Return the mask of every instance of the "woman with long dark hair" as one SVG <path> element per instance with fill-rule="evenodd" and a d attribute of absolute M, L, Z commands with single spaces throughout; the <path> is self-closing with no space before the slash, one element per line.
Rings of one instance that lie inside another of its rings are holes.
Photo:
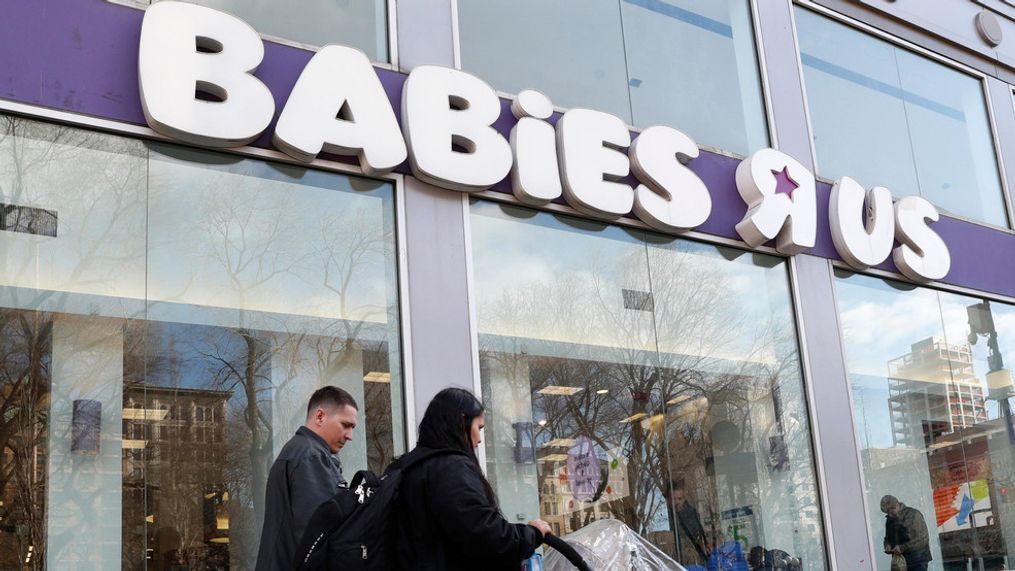
<path fill-rule="evenodd" d="M 448 451 L 442 455 L 430 458 L 410 468 L 403 475 L 399 491 L 395 529 L 396 562 L 399 569 L 428 570 L 471 570 L 480 569 L 517 571 L 523 561 L 532 555 L 551 528 L 544 520 L 534 520 L 526 524 L 514 524 L 507 521 L 500 512 L 493 489 L 483 474 L 476 453 L 485 421 L 484 406 L 470 391 L 449 387 L 437 394 L 429 404 L 419 428 L 417 448 L 398 461 L 395 465 L 414 455 L 436 449 Z"/>

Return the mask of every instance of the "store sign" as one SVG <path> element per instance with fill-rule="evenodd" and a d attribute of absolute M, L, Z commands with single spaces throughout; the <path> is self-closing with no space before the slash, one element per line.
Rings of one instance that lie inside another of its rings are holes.
<path fill-rule="evenodd" d="M 549 98 L 529 89 L 518 94 L 510 109 L 517 120 L 507 139 L 493 127 L 501 112 L 500 98 L 488 84 L 467 72 L 436 66 L 419 66 L 410 73 L 402 89 L 401 125 L 367 56 L 354 48 L 330 44 L 317 52 L 303 70 L 281 112 L 272 138 L 276 148 L 305 163 L 323 153 L 356 156 L 366 175 L 381 175 L 408 161 L 415 176 L 434 185 L 463 192 L 484 191 L 509 176 L 515 197 L 527 204 L 542 206 L 562 196 L 576 211 L 609 221 L 632 213 L 650 227 L 674 234 L 697 228 L 709 218 L 712 206 L 709 190 L 687 164 L 700 155 L 696 143 L 685 133 L 667 126 L 649 126 L 634 137 L 620 117 L 589 109 L 570 109 L 552 126 L 548 121 L 554 112 Z M 253 74 L 264 57 L 264 45 L 255 30 L 238 18 L 203 6 L 166 0 L 152 5 L 144 15 L 139 52 L 139 80 L 144 112 L 150 128 L 171 138 L 208 147 L 235 147 L 251 143 L 266 130 L 276 110 L 270 90 Z M 915 281 L 938 280 L 950 271 L 948 246 L 928 225 L 940 219 L 937 209 L 922 197 L 910 196 L 892 203 L 890 191 L 880 187 L 867 191 L 845 176 L 834 185 L 828 216 L 834 243 L 842 259 L 859 270 L 882 263 L 890 254 L 900 271 Z M 815 246 L 818 217 L 814 174 L 793 158 L 768 147 L 751 154 L 736 169 L 736 186 L 749 210 L 735 230 L 752 248 L 773 240 L 777 251 L 791 256 Z M 633 173 L 637 186 L 622 181 Z"/>

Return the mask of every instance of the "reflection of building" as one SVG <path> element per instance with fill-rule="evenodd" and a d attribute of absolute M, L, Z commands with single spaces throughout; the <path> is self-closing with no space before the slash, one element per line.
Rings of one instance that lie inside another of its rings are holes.
<path fill-rule="evenodd" d="M 0 569 L 42 569 L 42 559 L 38 554 L 44 546 L 47 457 L 48 446 L 44 427 L 41 423 L 25 422 L 16 429 L 5 434 L 0 429 L 0 519 Z M 14 391 L 14 385 L 9 383 L 0 384 L 0 425 L 17 419 L 37 406 L 31 391 Z M 22 448 L 10 444 L 21 444 Z M 17 426 L 12 423 L 7 426 Z"/>
<path fill-rule="evenodd" d="M 987 421 L 984 390 L 974 374 L 971 348 L 965 344 L 950 344 L 937 337 L 930 337 L 911 345 L 910 352 L 889 362 L 889 400 L 894 443 L 919 448 L 927 446 L 942 436 Z"/>
<path fill-rule="evenodd" d="M 229 497 L 226 481 L 225 417 L 231 392 L 200 389 L 167 388 L 128 382 L 125 386 L 123 418 L 123 519 L 134 524 L 125 526 L 124 549 L 135 550 L 144 539 L 141 534 L 147 529 L 147 558 L 152 569 L 164 569 L 193 557 L 228 569 L 229 518 L 227 508 Z"/>

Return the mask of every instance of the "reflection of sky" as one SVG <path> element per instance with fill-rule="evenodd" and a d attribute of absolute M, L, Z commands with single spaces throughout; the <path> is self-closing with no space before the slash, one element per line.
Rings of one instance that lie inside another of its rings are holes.
<path fill-rule="evenodd" d="M 389 266 L 393 261 L 390 185 L 255 161 L 237 161 L 203 153 L 155 148 L 149 168 L 149 199 L 148 298 L 189 304 L 386 322 Z M 343 274 L 352 272 L 344 298 L 332 288 L 342 287 Z M 365 249 L 361 258 L 351 262 L 348 255 L 361 245 Z M 179 158 L 160 153 L 163 149 Z"/>
<path fill-rule="evenodd" d="M 888 361 L 910 353 L 912 344 L 934 335 L 953 345 L 967 345 L 968 323 L 966 307 L 982 301 L 976 298 L 921 288 L 866 276 L 837 272 L 836 291 L 847 359 L 860 433 L 874 447 L 892 446 L 891 427 L 888 415 L 887 386 Z M 1015 366 L 1015 307 L 993 302 L 991 306 L 1002 356 L 1006 367 Z M 985 375 L 988 371 L 986 339 L 980 338 L 972 347 L 973 375 L 986 391 Z M 997 403 L 987 400 L 988 419 L 998 418 Z"/>
<path fill-rule="evenodd" d="M 859 436 L 861 449 L 875 448 L 889 448 L 893 446 L 893 439 L 890 428 L 891 424 L 888 402 L 889 395 L 887 377 L 875 377 L 855 374 L 851 374 L 849 378 L 851 383 L 857 424 L 859 428 Z"/>
<path fill-rule="evenodd" d="M 5 232 L 0 237 L 0 283 L 7 286 L 100 295 L 141 298 L 144 291 L 145 170 L 144 149 L 142 143 L 48 125 L 19 120 L 17 136 L 0 136 L 0 202 L 56 210 L 58 218 L 58 234 L 55 238 Z"/>
<path fill-rule="evenodd" d="M 237 388 L 231 387 L 232 383 L 224 384 L 215 382 L 216 375 L 225 365 L 215 357 L 224 359 L 241 368 L 245 362 L 246 345 L 241 336 L 233 329 L 201 326 L 189 324 L 150 323 L 146 332 L 144 349 L 149 365 L 145 372 L 147 384 L 162 387 L 221 390 L 234 388 L 233 396 L 242 395 L 242 387 Z"/>
<path fill-rule="evenodd" d="M 836 294 L 841 314 L 840 319 L 844 337 L 849 371 L 853 374 L 862 374 L 874 376 L 887 376 L 887 362 L 910 352 L 912 344 L 932 336 L 942 337 L 941 315 L 936 292 L 926 289 L 913 289 L 907 292 L 900 292 L 881 280 L 855 275 L 837 282 Z"/>
<path fill-rule="evenodd" d="M 0 236 L 0 284 L 25 289 L 178 303 L 176 317 L 208 307 L 386 323 L 395 301 L 395 263 L 393 194 L 391 184 L 267 162 L 136 141 L 25 121 L 18 137 L 6 137 L 0 144 L 0 156 L 20 156 L 20 161 L 0 161 L 0 191 L 5 201 L 58 211 L 59 227 L 57 238 L 10 233 Z M 346 258 L 356 245 L 364 245 L 364 255 L 353 264 Z M 343 296 L 331 288 L 342 288 L 342 277 L 353 273 Z"/>
<path fill-rule="evenodd" d="M 486 202 L 475 202 L 472 207 L 473 252 L 479 327 L 481 333 L 606 346 L 656 350 L 656 341 L 663 352 L 701 354 L 703 343 L 712 345 L 709 356 L 742 359 L 762 341 L 758 336 L 771 322 L 783 325 L 782 335 L 791 333 L 792 315 L 784 266 L 774 258 L 590 222 Z M 623 288 L 654 293 L 656 324 L 651 313 L 624 309 Z M 754 354 L 750 360 L 775 358 L 770 354 Z"/>

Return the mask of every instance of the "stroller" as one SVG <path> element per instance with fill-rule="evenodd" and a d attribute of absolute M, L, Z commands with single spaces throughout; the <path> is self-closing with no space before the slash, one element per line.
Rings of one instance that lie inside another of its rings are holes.
<path fill-rule="evenodd" d="M 618 520 L 604 519 L 595 522 L 566 536 L 566 543 L 563 539 L 547 535 L 546 543 L 555 550 L 548 552 L 544 559 L 544 571 L 570 571 L 571 569 L 603 571 L 609 570 L 666 571 L 686 571 L 686 569 Z"/>

